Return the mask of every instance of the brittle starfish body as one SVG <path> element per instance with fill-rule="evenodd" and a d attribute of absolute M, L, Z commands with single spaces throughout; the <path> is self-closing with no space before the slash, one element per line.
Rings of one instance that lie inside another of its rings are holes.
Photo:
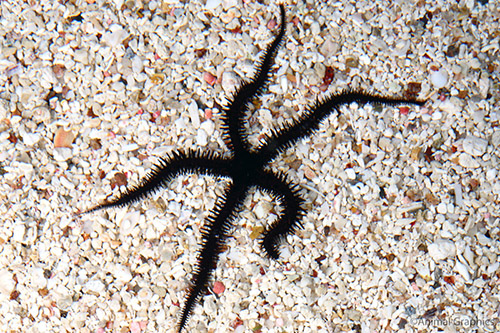
<path fill-rule="evenodd" d="M 305 214 L 304 201 L 298 193 L 298 187 L 287 181 L 285 175 L 271 171 L 268 166 L 278 155 L 294 145 L 297 141 L 310 135 L 317 130 L 321 122 L 336 111 L 340 114 L 339 106 L 354 102 L 361 104 L 370 103 L 388 105 L 394 105 L 403 103 L 421 105 L 425 102 L 398 98 L 393 98 L 373 95 L 359 91 L 348 91 L 330 96 L 317 102 L 302 113 L 300 117 L 265 136 L 258 147 L 253 147 L 249 144 L 244 127 L 249 104 L 259 96 L 269 81 L 270 71 L 278 49 L 285 36 L 286 27 L 284 6 L 280 4 L 281 28 L 258 62 L 255 76 L 237 89 L 227 106 L 222 111 L 222 128 L 224 141 L 230 152 L 230 156 L 223 156 L 216 152 L 192 150 L 174 152 L 159 162 L 140 185 L 131 188 L 117 198 L 106 202 L 86 212 L 89 212 L 104 208 L 119 207 L 138 201 L 169 183 L 174 178 L 180 175 L 194 173 L 226 178 L 231 180 L 222 197 L 218 199 L 203 227 L 201 249 L 192 279 L 193 283 L 188 292 L 178 325 L 179 333 L 184 328 L 195 305 L 207 290 L 209 282 L 230 231 L 245 198 L 251 188 L 256 188 L 268 193 L 280 202 L 282 209 L 280 216 L 263 234 L 261 243 L 268 256 L 274 259 L 279 257 L 278 246 L 281 240 L 301 227 L 301 218 Z"/>

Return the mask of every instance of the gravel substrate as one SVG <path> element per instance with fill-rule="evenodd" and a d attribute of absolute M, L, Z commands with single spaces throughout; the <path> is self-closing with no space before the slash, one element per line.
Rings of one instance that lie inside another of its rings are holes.
<path fill-rule="evenodd" d="M 342 108 L 343 116 L 328 118 L 318 133 L 290 149 L 272 164 L 300 187 L 308 209 L 303 229 L 285 241 L 279 262 L 265 258 L 257 242 L 261 231 L 277 217 L 281 208 L 270 196 L 256 191 L 250 194 L 216 270 L 211 294 L 204 297 L 187 324 L 189 332 L 496 332 L 500 331 L 500 177 L 500 1 L 373 1 L 306 1 L 286 1 L 287 37 L 277 56 L 272 82 L 248 120 L 253 144 L 265 133 L 287 121 L 325 94 L 351 88 L 391 96 L 415 96 L 429 101 L 424 107 L 381 107 L 350 105 Z M 183 1 L 85 0 L 66 1 L 2 0 L 0 7 L 0 332 L 174 332 L 199 247 L 201 225 L 223 189 L 224 181 L 198 175 L 178 177 L 170 186 L 149 199 L 129 207 L 77 215 L 141 180 L 161 156 L 178 149 L 192 148 L 228 152 L 221 139 L 219 109 L 241 81 L 252 76 L 254 62 L 270 42 L 279 25 L 277 4 L 232 0 Z"/>

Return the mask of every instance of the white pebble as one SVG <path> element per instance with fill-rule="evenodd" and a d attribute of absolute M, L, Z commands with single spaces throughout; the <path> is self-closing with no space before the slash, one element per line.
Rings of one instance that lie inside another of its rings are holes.
<path fill-rule="evenodd" d="M 260 201 L 255 207 L 253 211 L 256 216 L 259 220 L 264 219 L 269 215 L 269 212 L 271 208 L 269 203 L 266 201 Z"/>
<path fill-rule="evenodd" d="M 455 245 L 452 241 L 445 239 L 438 239 L 433 243 L 428 246 L 428 251 L 429 255 L 433 258 L 433 260 L 437 262 L 437 261 L 442 260 L 455 255 L 456 250 Z"/>
<path fill-rule="evenodd" d="M 12 238 L 12 240 L 19 242 L 22 242 L 24 239 L 24 237 L 26 230 L 25 224 L 19 223 L 14 226 L 14 228 Z"/>
<path fill-rule="evenodd" d="M 138 211 L 134 211 L 130 212 L 127 212 L 124 218 L 120 224 L 120 234 L 125 235 L 123 236 L 131 235 L 133 231 L 135 226 L 139 223 L 140 217 L 140 212 Z"/>
<path fill-rule="evenodd" d="M 102 292 L 104 290 L 105 286 L 100 280 L 89 280 L 85 285 L 86 289 L 93 292 L 98 293 Z"/>
<path fill-rule="evenodd" d="M 448 79 L 448 73 L 443 69 L 442 69 L 438 71 L 433 71 L 430 75 L 430 80 L 434 87 L 438 89 L 442 88 L 447 85 Z"/>
<path fill-rule="evenodd" d="M 488 144 L 489 143 L 485 140 L 474 136 L 469 136 L 464 139 L 463 144 L 463 148 L 465 152 L 473 156 L 482 156 L 486 151 Z"/>
<path fill-rule="evenodd" d="M 2 269 L 1 271 L 0 269 L 0 294 L 7 295 L 7 296 L 11 293 L 15 286 L 15 285 L 14 281 L 12 277 L 12 273 L 10 272 L 6 269 Z"/>
<path fill-rule="evenodd" d="M 207 120 L 202 123 L 201 122 L 200 128 L 204 130 L 207 134 L 209 136 L 211 136 L 213 134 L 215 127 L 214 122 L 210 120 Z"/>
<path fill-rule="evenodd" d="M 466 153 L 463 153 L 459 155 L 459 163 L 462 167 L 467 168 L 472 168 L 474 169 L 479 167 L 480 165 L 472 156 Z"/>
<path fill-rule="evenodd" d="M 196 102 L 192 101 L 188 107 L 188 112 L 192 123 L 195 128 L 199 128 L 200 126 L 199 110 L 197 105 Z"/>
<path fill-rule="evenodd" d="M 491 136 L 491 141 L 492 145 L 496 147 L 500 145 L 500 130 L 496 130 L 495 132 L 494 130 L 492 137 Z"/>
<path fill-rule="evenodd" d="M 205 8 L 209 10 L 214 9 L 219 6 L 222 2 L 222 0 L 207 0 L 205 7 Z"/>
<path fill-rule="evenodd" d="M 432 119 L 436 121 L 441 119 L 442 117 L 442 112 L 436 111 L 437 112 L 433 112 L 432 115 Z"/>
<path fill-rule="evenodd" d="M 144 65 L 143 67 L 143 62 L 140 57 L 136 56 L 135 56 L 132 61 L 132 69 L 134 73 L 140 73 L 143 71 Z"/>
<path fill-rule="evenodd" d="M 41 137 L 40 134 L 36 133 L 25 133 L 23 136 L 23 142 L 28 146 L 34 146 L 39 141 Z"/>
<path fill-rule="evenodd" d="M 495 169 L 491 169 L 486 172 L 486 177 L 488 181 L 493 181 L 497 176 L 497 170 Z"/>
<path fill-rule="evenodd" d="M 59 162 L 65 161 L 72 157 L 73 155 L 72 150 L 71 148 L 61 147 L 56 147 L 53 152 L 55 161 L 61 161 Z"/>
<path fill-rule="evenodd" d="M 128 33 L 122 28 L 118 25 L 117 24 L 113 24 L 110 28 L 111 32 L 107 32 L 102 35 L 101 41 L 103 42 L 112 48 L 117 46 L 121 43 L 128 37 Z"/>
<path fill-rule="evenodd" d="M 122 283 L 126 283 L 130 281 L 132 278 L 132 276 L 130 272 L 130 269 L 123 265 L 116 265 L 115 269 L 113 270 L 113 274 L 118 281 Z"/>
<path fill-rule="evenodd" d="M 235 89 L 237 85 L 238 81 L 238 79 L 236 75 L 233 71 L 227 71 L 222 74 L 222 78 L 221 85 L 224 90 L 227 94 L 231 94 Z"/>
<path fill-rule="evenodd" d="M 354 170 L 351 168 L 349 168 L 345 170 L 346 173 L 348 178 L 352 180 L 354 180 L 356 178 L 356 174 Z"/>
<path fill-rule="evenodd" d="M 437 212 L 441 214 L 446 214 L 447 212 L 447 205 L 444 203 L 442 202 L 438 204 L 437 208 Z"/>
<path fill-rule="evenodd" d="M 387 152 L 392 152 L 394 148 L 394 147 L 392 144 L 390 139 L 386 137 L 381 137 L 378 144 L 381 149 Z"/>
<path fill-rule="evenodd" d="M 425 279 L 429 278 L 431 275 L 430 270 L 427 264 L 426 263 L 418 262 L 416 263 L 415 263 L 414 267 L 418 274 Z"/>
<path fill-rule="evenodd" d="M 471 276 L 468 269 L 466 265 L 458 261 L 457 261 L 454 269 L 463 277 L 465 281 L 469 281 L 471 278 Z"/>
<path fill-rule="evenodd" d="M 83 63 L 81 64 L 87 65 L 89 64 L 88 57 L 88 52 L 84 49 L 74 50 L 74 55 L 73 59 L 78 62 Z"/>
<path fill-rule="evenodd" d="M 206 146 L 208 142 L 208 136 L 206 132 L 201 128 L 199 128 L 197 132 L 196 139 L 196 143 L 200 146 Z"/>
<path fill-rule="evenodd" d="M 320 31 L 321 31 L 319 23 L 316 21 L 315 21 L 310 25 L 311 33 L 314 35 L 319 35 Z"/>
<path fill-rule="evenodd" d="M 489 275 L 494 274 L 499 269 L 500 265 L 500 263 L 498 262 L 496 262 L 492 264 L 488 267 L 487 274 Z"/>

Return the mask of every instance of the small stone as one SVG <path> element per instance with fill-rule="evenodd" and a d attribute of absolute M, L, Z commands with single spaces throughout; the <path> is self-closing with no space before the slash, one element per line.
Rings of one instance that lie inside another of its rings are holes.
<path fill-rule="evenodd" d="M 196 143 L 201 146 L 205 147 L 207 145 L 208 141 L 208 136 L 206 132 L 201 128 L 199 128 L 197 132 L 196 139 Z"/>
<path fill-rule="evenodd" d="M 74 51 L 74 60 L 81 63 L 85 65 L 87 65 L 89 64 L 88 57 L 88 51 L 84 49 L 79 49 Z"/>
<path fill-rule="evenodd" d="M 230 93 L 234 91 L 234 90 L 237 85 L 238 81 L 237 77 L 235 73 L 231 71 L 227 71 L 222 74 L 222 79 L 221 83 L 222 87 L 226 93 Z"/>
<path fill-rule="evenodd" d="M 189 104 L 188 108 L 188 112 L 192 123 L 195 128 L 199 128 L 200 127 L 200 123 L 199 110 L 197 105 L 196 102 L 193 101 Z"/>
<path fill-rule="evenodd" d="M 447 205 L 445 203 L 441 202 L 442 203 L 438 204 L 437 208 L 437 212 L 441 214 L 446 214 L 447 212 Z"/>
<path fill-rule="evenodd" d="M 500 130 L 495 130 L 491 138 L 491 142 L 494 147 L 496 147 L 500 146 Z"/>
<path fill-rule="evenodd" d="M 465 168 L 470 168 L 474 169 L 479 167 L 480 166 L 479 162 L 475 160 L 472 156 L 466 153 L 461 153 L 458 160 L 460 165 Z"/>
<path fill-rule="evenodd" d="M 469 281 L 471 278 L 471 276 L 468 269 L 466 265 L 458 261 L 457 260 L 454 270 L 456 271 L 462 276 L 465 281 Z"/>
<path fill-rule="evenodd" d="M 65 161 L 69 159 L 73 156 L 72 149 L 70 148 L 60 147 L 56 147 L 53 152 L 55 161 L 61 161 L 59 162 Z"/>
<path fill-rule="evenodd" d="M 253 210 L 254 213 L 259 220 L 265 219 L 268 215 L 270 210 L 271 210 L 271 205 L 266 201 L 262 201 L 258 203 Z"/>
<path fill-rule="evenodd" d="M 24 224 L 20 223 L 19 223 L 14 226 L 14 228 L 12 237 L 12 241 L 13 240 L 17 242 L 22 242 L 24 239 L 26 228 Z"/>
<path fill-rule="evenodd" d="M 207 0 L 206 2 L 205 9 L 210 10 L 214 9 L 219 6 L 222 2 L 222 0 Z"/>
<path fill-rule="evenodd" d="M 455 245 L 452 241 L 445 239 L 438 239 L 433 243 L 428 246 L 428 252 L 432 259 L 437 262 L 438 261 L 451 257 L 455 255 L 456 249 Z"/>
<path fill-rule="evenodd" d="M 316 176 L 315 172 L 313 170 L 306 166 L 304 169 L 304 174 L 307 179 L 311 180 L 315 178 Z"/>
<path fill-rule="evenodd" d="M 126 283 L 130 281 L 132 279 L 132 275 L 129 268 L 123 265 L 116 265 L 115 269 L 113 270 L 113 274 L 117 280 L 118 281 L 122 283 Z"/>
<path fill-rule="evenodd" d="M 114 24 L 110 26 L 110 28 L 111 32 L 107 32 L 102 35 L 101 41 L 109 46 L 113 48 L 117 46 L 121 43 L 128 37 L 128 33 L 122 28 L 118 25 Z"/>
<path fill-rule="evenodd" d="M 224 292 L 225 288 L 224 284 L 222 282 L 216 281 L 215 281 L 212 289 L 215 294 L 218 295 L 222 294 Z"/>
<path fill-rule="evenodd" d="M 217 78 L 210 73 L 209 72 L 205 72 L 203 75 L 203 79 L 211 86 L 213 86 L 216 82 Z"/>
<path fill-rule="evenodd" d="M 475 156 L 482 156 L 486 151 L 488 144 L 489 143 L 485 140 L 474 136 L 469 136 L 464 139 L 463 143 L 463 147 L 464 151 L 470 155 Z"/>
<path fill-rule="evenodd" d="M 445 87 L 448 82 L 448 74 L 446 70 L 442 69 L 441 69 L 437 71 L 433 71 L 430 75 L 430 78 L 431 82 L 435 88 L 439 89 Z"/>
<path fill-rule="evenodd" d="M 414 267 L 419 275 L 425 279 L 426 279 L 430 278 L 431 275 L 430 270 L 427 264 L 419 262 L 415 264 Z"/>
<path fill-rule="evenodd" d="M 140 333 L 144 331 L 146 329 L 148 321 L 135 321 L 137 322 L 132 322 L 130 325 L 130 332 L 135 333 Z"/>
<path fill-rule="evenodd" d="M 60 64 L 55 64 L 57 65 L 52 66 L 52 69 L 56 78 L 62 78 L 64 75 L 65 69 L 66 69 L 64 65 Z"/>
<path fill-rule="evenodd" d="M 349 179 L 354 180 L 356 178 L 356 174 L 354 170 L 351 168 L 349 168 L 345 170 L 346 174 L 348 178 Z"/>
<path fill-rule="evenodd" d="M 4 58 L 7 58 L 13 55 L 17 52 L 17 48 L 15 47 L 3 47 L 1 51 L 4 56 Z"/>
<path fill-rule="evenodd" d="M 143 72 L 143 68 L 144 68 L 143 62 L 140 57 L 136 56 L 135 56 L 132 61 L 132 69 L 135 74 L 137 74 Z"/>
<path fill-rule="evenodd" d="M 23 140 L 24 144 L 31 147 L 38 143 L 41 138 L 40 134 L 36 133 L 25 133 L 23 136 Z"/>
<path fill-rule="evenodd" d="M 339 46 L 339 45 L 332 40 L 331 39 L 327 39 L 320 47 L 319 51 L 322 55 L 326 57 L 330 57 L 334 55 L 338 52 Z"/>
<path fill-rule="evenodd" d="M 489 181 L 493 181 L 497 176 L 497 170 L 495 169 L 491 169 L 486 172 L 486 179 Z"/>
<path fill-rule="evenodd" d="M 392 152 L 394 149 L 394 147 L 391 142 L 391 139 L 390 139 L 386 137 L 381 137 L 379 140 L 378 144 L 380 148 L 384 151 L 388 152 Z"/>
<path fill-rule="evenodd" d="M 213 133 L 215 129 L 215 125 L 213 121 L 209 120 L 207 120 L 202 123 L 201 122 L 200 129 L 204 130 L 208 136 L 211 136 Z"/>
<path fill-rule="evenodd" d="M 74 134 L 70 131 L 65 131 L 61 126 L 56 132 L 54 138 L 54 147 L 57 148 L 65 147 L 67 148 L 71 148 L 72 143 L 74 139 Z"/>
<path fill-rule="evenodd" d="M 8 271 L 10 270 L 5 269 L 1 269 L 3 270 L 0 270 L 0 294 L 7 296 L 10 294 L 15 287 L 15 283 L 12 277 L 13 277 L 12 273 Z"/>
<path fill-rule="evenodd" d="M 88 290 L 99 294 L 100 293 L 104 290 L 105 286 L 100 280 L 89 280 L 85 285 L 86 289 L 88 289 Z"/>

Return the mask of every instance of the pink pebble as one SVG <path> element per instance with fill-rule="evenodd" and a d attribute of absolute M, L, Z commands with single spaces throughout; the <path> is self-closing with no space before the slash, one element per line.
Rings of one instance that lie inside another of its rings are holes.
<path fill-rule="evenodd" d="M 141 332 L 140 323 L 138 322 L 132 322 L 130 325 L 130 331 L 133 333 L 139 333 Z"/>
<path fill-rule="evenodd" d="M 130 331 L 133 333 L 139 333 L 145 330 L 147 326 L 148 321 L 139 321 L 137 322 L 132 322 L 130 326 Z"/>
<path fill-rule="evenodd" d="M 213 292 L 217 295 L 219 295 L 223 293 L 225 289 L 225 287 L 222 282 L 216 281 L 213 286 Z"/>
<path fill-rule="evenodd" d="M 267 26 L 268 29 L 272 30 L 276 27 L 277 23 L 275 19 L 272 19 L 268 21 Z"/>
<path fill-rule="evenodd" d="M 217 79 L 217 78 L 210 73 L 209 72 L 205 72 L 203 75 L 203 79 L 210 85 L 213 86 L 215 83 Z"/>

